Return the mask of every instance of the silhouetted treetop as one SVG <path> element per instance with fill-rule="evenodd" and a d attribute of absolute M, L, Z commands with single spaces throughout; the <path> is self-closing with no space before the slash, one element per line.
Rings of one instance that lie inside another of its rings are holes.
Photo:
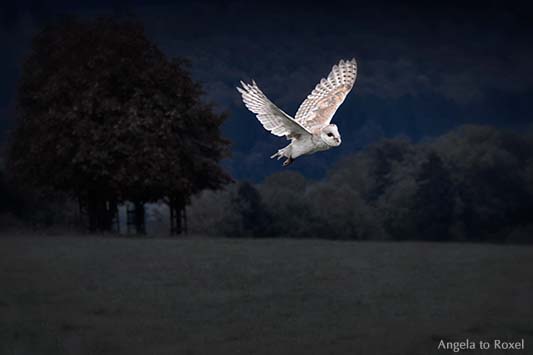
<path fill-rule="evenodd" d="M 36 185 L 74 193 L 86 198 L 94 194 L 101 195 L 102 199 L 152 201 L 167 196 L 179 196 L 186 202 L 190 194 L 205 188 L 217 188 L 231 179 L 217 164 L 228 152 L 228 142 L 220 136 L 220 127 L 227 115 L 215 113 L 211 106 L 202 101 L 200 85 L 191 78 L 186 60 L 170 60 L 146 38 L 142 26 L 134 21 L 119 21 L 101 19 L 89 22 L 70 20 L 47 27 L 35 37 L 30 55 L 24 64 L 18 97 L 18 125 L 13 136 L 10 156 L 13 168 L 21 179 Z"/>

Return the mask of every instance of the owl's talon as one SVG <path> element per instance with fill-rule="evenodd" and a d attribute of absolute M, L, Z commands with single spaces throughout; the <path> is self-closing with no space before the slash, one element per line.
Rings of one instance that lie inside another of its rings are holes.
<path fill-rule="evenodd" d="M 290 157 L 288 159 L 284 161 L 283 166 L 287 166 L 293 163 L 294 159 Z"/>
<path fill-rule="evenodd" d="M 281 156 L 280 153 L 279 149 L 277 152 L 270 156 L 271 159 L 276 158 L 279 160 Z"/>

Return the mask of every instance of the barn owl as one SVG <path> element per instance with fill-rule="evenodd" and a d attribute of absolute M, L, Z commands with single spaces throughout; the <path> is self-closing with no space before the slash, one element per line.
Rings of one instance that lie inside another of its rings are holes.
<path fill-rule="evenodd" d="M 277 136 L 284 136 L 292 142 L 287 146 L 277 151 L 271 158 L 286 158 L 282 166 L 287 166 L 300 156 L 330 149 L 341 145 L 341 138 L 337 126 L 330 123 L 333 116 L 352 88 L 356 80 L 357 74 L 357 66 L 356 59 L 347 61 L 341 60 L 338 64 L 334 65 L 328 77 L 321 80 L 300 106 L 294 118 L 288 115 L 269 100 L 252 79 L 252 84 L 247 84 L 241 81 L 242 88 L 237 86 L 238 92 L 242 95 L 242 99 L 245 105 L 258 119 L 265 129 Z"/>

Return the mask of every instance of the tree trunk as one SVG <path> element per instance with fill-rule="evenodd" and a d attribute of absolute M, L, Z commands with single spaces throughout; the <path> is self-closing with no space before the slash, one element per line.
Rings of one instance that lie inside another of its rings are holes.
<path fill-rule="evenodd" d="M 186 236 L 188 233 L 188 223 L 186 209 L 186 205 L 184 204 L 182 209 L 183 217 L 183 232 Z"/>
<path fill-rule="evenodd" d="M 176 208 L 176 204 L 172 201 L 169 205 L 170 209 L 171 229 L 170 233 L 172 237 L 173 236 L 181 234 L 181 219 L 179 218 L 180 212 L 179 214 L 179 209 Z"/>
<path fill-rule="evenodd" d="M 89 224 L 89 230 L 91 233 L 102 232 L 111 232 L 113 220 L 117 213 L 117 205 L 114 199 L 110 199 L 102 194 L 100 191 L 90 190 L 87 195 L 87 212 Z"/>
<path fill-rule="evenodd" d="M 185 205 L 185 201 L 181 198 L 175 197 L 170 199 L 169 203 L 171 224 L 171 229 L 170 233 L 172 236 L 179 235 L 184 233 L 187 234 L 187 219 Z"/>
<path fill-rule="evenodd" d="M 95 233 L 100 231 L 101 223 L 100 219 L 101 213 L 101 207 L 99 202 L 98 193 L 95 191 L 89 191 L 87 198 L 87 211 L 89 223 L 89 232 Z"/>
<path fill-rule="evenodd" d="M 144 203 L 142 202 L 137 201 L 133 204 L 135 205 L 134 214 L 134 222 L 136 229 L 137 234 L 146 234 L 145 217 L 145 212 Z"/>

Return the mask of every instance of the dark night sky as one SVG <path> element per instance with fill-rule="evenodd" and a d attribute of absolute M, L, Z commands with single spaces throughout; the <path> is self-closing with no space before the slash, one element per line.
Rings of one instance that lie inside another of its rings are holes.
<path fill-rule="evenodd" d="M 259 179 L 281 168 L 279 162 L 269 161 L 268 156 L 286 144 L 286 140 L 271 136 L 263 130 L 252 114 L 245 110 L 234 88 L 240 80 L 254 78 L 272 100 L 290 114 L 294 114 L 302 100 L 339 59 L 355 57 L 359 63 L 359 77 L 354 89 L 334 118 L 343 137 L 343 144 L 340 148 L 300 159 L 291 168 L 312 176 L 320 176 L 339 158 L 383 137 L 402 135 L 417 140 L 441 134 L 462 123 L 484 123 L 519 129 L 532 129 L 533 81 L 532 11 L 526 6 L 506 7 L 509 2 L 496 1 L 457 7 L 446 5 L 393 5 L 375 2 L 346 2 L 320 1 L 303 5 L 271 2 L 261 4 L 245 1 L 214 2 L 202 1 L 173 3 L 164 1 L 104 2 L 82 2 L 75 5 L 69 2 L 24 1 L 2 9 L 0 35 L 2 47 L 0 62 L 0 143 L 5 139 L 6 128 L 13 116 L 16 87 L 21 61 L 28 52 L 32 35 L 46 23 L 64 15 L 76 15 L 81 17 L 108 16 L 135 16 L 145 24 L 147 34 L 170 56 L 183 56 L 192 59 L 194 77 L 203 83 L 209 99 L 232 114 L 223 131 L 233 142 L 233 158 L 225 163 L 236 178 Z"/>

